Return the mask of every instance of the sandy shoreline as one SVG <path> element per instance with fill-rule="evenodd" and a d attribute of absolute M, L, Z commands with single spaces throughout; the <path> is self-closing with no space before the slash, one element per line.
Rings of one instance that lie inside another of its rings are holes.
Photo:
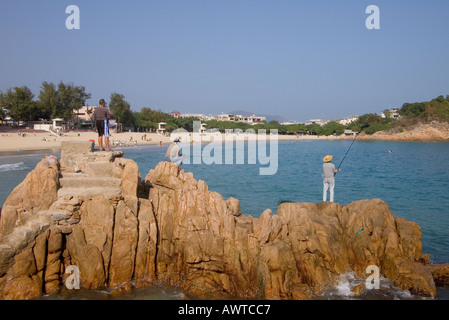
<path fill-rule="evenodd" d="M 17 132 L 1 133 L 0 138 L 0 153 L 11 152 L 19 152 L 58 149 L 61 147 L 61 142 L 66 141 L 85 141 L 94 140 L 96 144 L 96 148 L 98 148 L 98 136 L 96 132 L 71 132 L 65 133 L 61 136 L 57 137 L 48 132 L 35 132 L 31 130 L 23 136 L 22 132 L 20 136 Z M 126 132 L 113 134 L 110 139 L 112 148 L 117 147 L 130 146 L 155 145 L 171 143 L 170 137 L 164 137 L 155 133 Z M 278 140 L 281 141 L 285 140 L 294 141 L 319 140 L 340 140 L 343 138 L 332 136 L 328 137 L 324 136 L 300 136 L 278 135 Z"/>
<path fill-rule="evenodd" d="M 28 133 L 19 135 L 17 132 L 1 133 L 0 138 L 0 153 L 15 152 L 36 151 L 41 150 L 60 149 L 62 141 L 85 141 L 94 140 L 97 148 L 98 148 L 98 136 L 96 132 L 68 132 L 58 137 L 48 132 L 37 132 L 29 131 Z M 164 144 L 171 142 L 169 137 L 163 137 L 157 134 L 146 134 L 146 141 L 144 133 L 131 133 L 127 132 L 125 133 L 113 134 L 110 139 L 112 148 L 117 147 L 120 142 L 120 146 L 149 145 Z"/>
<path fill-rule="evenodd" d="M 98 136 L 96 132 L 68 132 L 58 137 L 48 132 L 36 132 L 29 130 L 24 136 L 22 132 L 19 136 L 18 132 L 2 132 L 0 135 L 0 153 L 15 153 L 59 149 L 62 141 L 85 141 L 94 140 L 98 149 Z M 116 147 L 131 146 L 153 145 L 166 144 L 170 143 L 170 137 L 164 137 L 155 133 L 125 132 L 112 134 L 110 139 L 112 148 Z M 446 136 L 441 137 L 440 135 L 430 134 L 427 136 L 419 136 L 403 134 L 387 135 L 376 134 L 371 136 L 365 135 L 360 135 L 357 140 L 410 141 L 448 141 Z M 354 138 L 350 136 L 312 136 L 278 135 L 278 141 L 318 141 L 322 140 L 331 141 L 350 140 Z"/>

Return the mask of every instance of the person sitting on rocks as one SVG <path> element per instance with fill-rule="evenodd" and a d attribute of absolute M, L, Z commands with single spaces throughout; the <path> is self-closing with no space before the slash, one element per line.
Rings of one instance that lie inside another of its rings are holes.
<path fill-rule="evenodd" d="M 171 162 L 176 164 L 180 168 L 182 164 L 183 155 L 181 152 L 181 148 L 179 145 L 180 139 L 176 138 L 173 143 L 171 143 L 167 150 L 165 157 L 165 161 Z"/>

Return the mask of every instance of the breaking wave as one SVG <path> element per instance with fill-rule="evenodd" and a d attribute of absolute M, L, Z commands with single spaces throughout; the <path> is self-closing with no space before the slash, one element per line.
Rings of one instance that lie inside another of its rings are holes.
<path fill-rule="evenodd" d="M 320 299 L 331 300 L 373 300 L 415 300 L 426 299 L 426 298 L 413 295 L 408 291 L 395 287 L 391 281 L 383 277 L 380 278 L 380 288 L 378 289 L 367 290 L 359 296 L 356 296 L 352 291 L 356 286 L 365 282 L 365 280 L 358 279 L 353 272 L 347 272 L 339 276 L 337 284 L 333 287 L 326 290 L 320 298 Z"/>
<path fill-rule="evenodd" d="M 25 165 L 25 163 L 23 162 L 18 162 L 20 163 L 6 164 L 0 164 L 0 172 L 16 171 L 28 169 Z"/>

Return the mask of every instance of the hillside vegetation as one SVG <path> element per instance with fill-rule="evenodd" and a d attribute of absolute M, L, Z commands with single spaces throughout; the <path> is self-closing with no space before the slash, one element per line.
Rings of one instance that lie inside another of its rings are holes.
<path fill-rule="evenodd" d="M 399 118 L 390 117 L 389 111 L 385 111 L 385 118 L 373 113 L 361 115 L 358 120 L 346 126 L 333 120 L 322 126 L 315 124 L 280 124 L 277 120 L 254 125 L 246 123 L 232 121 L 224 122 L 215 120 L 202 122 L 207 124 L 207 129 L 217 129 L 223 132 L 230 129 L 250 130 L 277 130 L 279 134 L 305 134 L 329 136 L 334 134 L 341 135 L 347 129 L 371 135 L 377 132 L 387 130 L 401 132 L 409 130 L 419 125 L 434 123 L 449 123 L 449 96 L 440 96 L 430 101 L 426 102 L 404 103 L 399 110 Z M 91 98 L 91 94 L 87 93 L 84 86 L 76 86 L 72 83 L 66 84 L 62 82 L 58 84 L 43 82 L 37 99 L 27 86 L 10 88 L 4 93 L 0 91 L 0 120 L 10 119 L 25 122 L 56 118 L 62 118 L 70 122 L 74 117 L 74 110 L 78 110 L 86 105 L 86 101 Z M 141 131 L 156 130 L 159 122 L 165 122 L 167 131 L 172 131 L 178 129 L 184 129 L 191 132 L 193 128 L 193 122 L 199 120 L 195 118 L 176 118 L 165 112 L 147 107 L 143 108 L 138 112 L 133 112 L 129 103 L 122 94 L 113 92 L 110 97 L 109 107 L 118 123 L 122 124 L 125 130 Z M 92 109 L 87 112 L 92 113 Z"/>
<path fill-rule="evenodd" d="M 404 103 L 402 107 L 398 111 L 400 116 L 398 119 L 390 118 L 382 118 L 381 116 L 374 114 L 366 114 L 361 116 L 358 121 L 351 123 L 347 128 L 359 132 L 363 132 L 370 135 L 380 131 L 399 132 L 412 129 L 418 125 L 437 123 L 449 123 L 449 96 L 440 96 L 430 101 L 426 102 Z"/>

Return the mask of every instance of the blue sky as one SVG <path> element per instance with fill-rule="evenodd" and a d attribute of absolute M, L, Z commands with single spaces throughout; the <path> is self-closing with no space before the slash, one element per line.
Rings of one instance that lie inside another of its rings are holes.
<path fill-rule="evenodd" d="M 0 90 L 6 91 L 9 87 L 27 85 L 37 96 L 43 81 L 56 83 L 60 81 L 83 85 L 92 96 L 89 105 L 95 105 L 100 98 L 108 99 L 112 91 L 124 94 L 135 112 L 146 106 L 168 112 L 176 110 L 186 113 L 218 114 L 238 109 L 264 114 L 277 114 L 292 120 L 303 121 L 313 118 L 335 119 L 372 112 L 377 113 L 389 107 L 401 107 L 404 102 L 425 101 L 449 93 L 449 0 L 314 0 L 139 0 L 123 1 L 1 0 L 0 5 Z M 365 26 L 367 5 L 376 4 L 380 10 L 380 30 L 368 30 Z M 64 24 L 68 15 L 65 11 L 68 5 L 77 5 L 80 10 L 80 30 L 68 30 Z"/>

